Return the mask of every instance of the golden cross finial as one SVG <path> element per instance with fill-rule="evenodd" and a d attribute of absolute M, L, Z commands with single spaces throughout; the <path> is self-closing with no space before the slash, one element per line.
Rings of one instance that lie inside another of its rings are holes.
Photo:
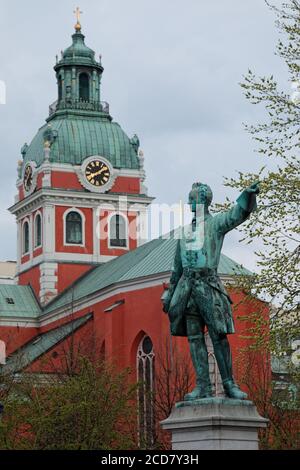
<path fill-rule="evenodd" d="M 80 15 L 83 13 L 78 6 L 75 11 L 74 9 L 74 13 L 76 16 L 77 22 L 75 26 L 75 30 L 78 31 L 82 30 L 81 29 L 80 19 Z"/>

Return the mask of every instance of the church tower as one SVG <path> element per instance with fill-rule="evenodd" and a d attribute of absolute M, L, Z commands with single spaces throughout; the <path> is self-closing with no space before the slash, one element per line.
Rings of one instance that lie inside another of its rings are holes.
<path fill-rule="evenodd" d="M 152 202 L 144 185 L 143 153 L 139 148 L 138 136 L 128 137 L 118 123 L 114 122 L 110 114 L 109 105 L 101 100 L 101 82 L 103 71 L 100 57 L 96 61 L 94 51 L 85 45 L 85 38 L 81 31 L 81 26 L 78 17 L 71 44 L 56 61 L 57 99 L 49 108 L 49 116 L 29 145 L 25 144 L 21 149 L 22 159 L 19 163 L 16 201 L 9 211 L 16 216 L 18 232 L 18 243 L 18 284 L 31 285 L 43 306 L 69 286 L 79 277 L 99 263 L 103 263 L 134 249 L 145 241 L 147 206 Z"/>

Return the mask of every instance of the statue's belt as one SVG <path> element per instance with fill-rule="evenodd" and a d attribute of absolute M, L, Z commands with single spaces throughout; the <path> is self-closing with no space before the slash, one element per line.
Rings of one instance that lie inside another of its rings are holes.
<path fill-rule="evenodd" d="M 197 279 L 200 278 L 206 278 L 211 277 L 215 278 L 219 276 L 217 276 L 217 271 L 216 269 L 208 268 L 194 268 L 185 267 L 183 270 L 184 277 L 193 278 Z"/>
<path fill-rule="evenodd" d="M 187 267 L 183 269 L 183 275 L 185 278 L 192 279 L 200 279 L 204 282 L 209 286 L 220 293 L 228 299 L 230 303 L 233 303 L 230 297 L 226 292 L 226 291 L 221 290 L 214 282 L 219 280 L 216 269 L 208 268 L 191 268 Z"/>

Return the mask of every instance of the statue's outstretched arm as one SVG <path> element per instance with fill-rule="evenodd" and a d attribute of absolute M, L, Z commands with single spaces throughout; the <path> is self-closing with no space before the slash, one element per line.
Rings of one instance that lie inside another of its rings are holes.
<path fill-rule="evenodd" d="M 241 193 L 237 200 L 237 204 L 231 209 L 229 211 L 218 214 L 215 218 L 218 230 L 224 234 L 228 232 L 236 227 L 242 223 L 249 217 L 250 213 L 256 209 L 256 196 L 259 192 L 259 183 L 255 182 Z"/>

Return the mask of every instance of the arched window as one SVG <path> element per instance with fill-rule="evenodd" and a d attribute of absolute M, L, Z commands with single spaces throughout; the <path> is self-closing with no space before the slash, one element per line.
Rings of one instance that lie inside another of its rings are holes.
<path fill-rule="evenodd" d="M 58 100 L 60 101 L 62 98 L 62 79 L 60 75 L 58 78 Z"/>
<path fill-rule="evenodd" d="M 22 248 L 23 254 L 25 254 L 29 252 L 29 224 L 26 220 L 23 225 L 23 237 Z"/>
<path fill-rule="evenodd" d="M 35 248 L 36 248 L 42 245 L 42 219 L 40 214 L 38 213 L 35 218 L 34 229 L 34 244 Z"/>
<path fill-rule="evenodd" d="M 65 242 L 68 244 L 83 244 L 83 228 L 82 217 L 78 212 L 72 211 L 67 214 L 65 221 Z"/>
<path fill-rule="evenodd" d="M 89 78 L 88 74 L 84 73 L 81 73 L 79 77 L 79 99 L 83 100 L 84 101 L 89 101 Z"/>
<path fill-rule="evenodd" d="M 141 447 L 148 448 L 153 444 L 154 438 L 154 408 L 153 404 L 154 382 L 154 359 L 155 357 L 153 348 L 153 344 L 149 336 L 144 336 L 138 348 L 137 355 L 137 377 L 139 385 L 138 394 L 139 427 L 139 439 Z"/>
<path fill-rule="evenodd" d="M 125 218 L 122 216 L 118 214 L 115 215 L 110 218 L 110 228 L 109 232 L 110 236 L 110 246 L 113 247 L 126 247 L 127 245 L 126 223 Z"/>

